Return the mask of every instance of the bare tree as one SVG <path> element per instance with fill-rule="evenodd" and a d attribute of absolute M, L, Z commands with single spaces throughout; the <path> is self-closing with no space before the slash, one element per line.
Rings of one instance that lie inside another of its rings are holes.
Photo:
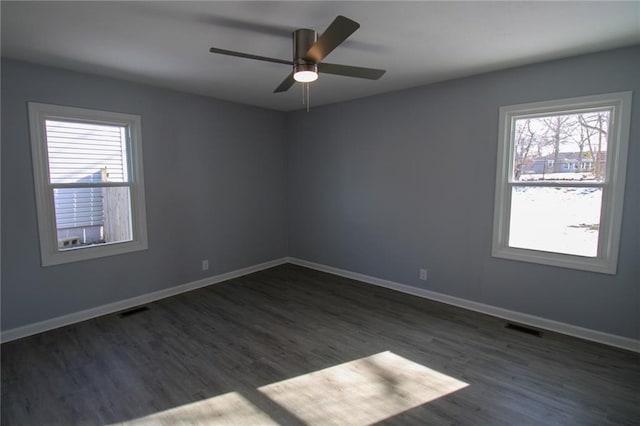
<path fill-rule="evenodd" d="M 578 129 L 578 133 L 574 134 L 573 141 L 578 147 L 579 151 L 578 158 L 580 162 L 580 171 L 584 171 L 582 165 L 584 161 L 585 156 L 584 155 L 584 150 L 587 143 L 589 137 L 587 128 L 581 125 Z M 579 119 L 580 121 L 580 116 Z"/>
<path fill-rule="evenodd" d="M 537 137 L 536 133 L 531 129 L 531 119 L 519 120 L 516 122 L 515 135 L 516 139 L 515 143 L 514 162 L 514 179 L 519 181 L 523 170 L 530 158 L 530 151 Z"/>
<path fill-rule="evenodd" d="M 565 143 L 571 140 L 572 134 L 577 124 L 575 115 L 558 115 L 547 117 L 542 119 L 542 122 L 546 128 L 545 135 L 549 143 L 553 150 L 552 153 L 554 159 L 553 172 L 556 173 L 560 171 L 560 161 L 559 163 L 560 146 Z"/>
<path fill-rule="evenodd" d="M 593 163 L 594 174 L 597 180 L 602 179 L 606 171 L 605 165 L 606 159 L 607 141 L 608 133 L 609 111 L 599 111 L 593 113 L 579 114 L 578 119 L 581 129 L 580 134 L 582 146 L 587 146 Z"/>

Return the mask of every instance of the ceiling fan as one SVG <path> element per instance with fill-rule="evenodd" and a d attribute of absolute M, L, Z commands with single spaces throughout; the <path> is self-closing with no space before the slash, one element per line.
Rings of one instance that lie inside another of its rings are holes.
<path fill-rule="evenodd" d="M 319 38 L 316 31 L 309 29 L 298 29 L 293 32 L 293 60 L 291 61 L 211 47 L 209 52 L 245 58 L 289 65 L 293 67 L 292 71 L 275 90 L 274 93 L 285 92 L 296 82 L 308 83 L 314 81 L 318 78 L 318 73 L 323 73 L 375 80 L 379 79 L 386 71 L 379 69 L 367 68 L 327 63 L 321 62 L 325 57 L 357 30 L 361 26 L 356 22 L 343 16 L 337 16 L 323 34 Z"/>

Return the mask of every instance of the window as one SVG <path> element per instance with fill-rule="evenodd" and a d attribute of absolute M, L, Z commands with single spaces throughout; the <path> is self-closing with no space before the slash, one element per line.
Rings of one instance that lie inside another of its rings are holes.
<path fill-rule="evenodd" d="M 141 140 L 141 121 L 140 116 L 36 103 L 29 103 L 29 111 L 32 151 L 42 263 L 45 266 L 96 258 L 147 249 Z"/>
<path fill-rule="evenodd" d="M 631 107 L 631 92 L 625 92 L 553 101 L 500 107 L 500 119 L 492 254 L 496 257 L 612 274 L 616 271 L 623 202 Z"/>

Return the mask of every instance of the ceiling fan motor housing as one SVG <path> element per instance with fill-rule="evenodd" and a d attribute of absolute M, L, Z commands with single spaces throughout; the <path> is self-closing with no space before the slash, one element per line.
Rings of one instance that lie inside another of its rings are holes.
<path fill-rule="evenodd" d="M 309 29 L 299 29 L 293 32 L 293 53 L 294 73 L 301 71 L 312 71 L 317 73 L 317 64 L 304 58 L 305 56 L 318 39 L 318 35 L 316 31 Z"/>

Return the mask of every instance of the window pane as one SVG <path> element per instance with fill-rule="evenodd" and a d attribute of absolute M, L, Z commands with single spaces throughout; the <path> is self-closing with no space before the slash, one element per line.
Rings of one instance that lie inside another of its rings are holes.
<path fill-rule="evenodd" d="M 91 246 L 91 245 L 127 241 L 132 241 L 132 233 L 130 191 L 128 187 L 107 187 L 103 188 L 54 188 L 54 198 L 58 245 L 59 249 L 66 249 Z"/>
<path fill-rule="evenodd" d="M 548 187 L 513 187 L 512 191 L 509 242 L 510 247 L 529 249 L 591 257 L 596 257 L 597 253 L 602 195 L 602 188 Z"/>
<path fill-rule="evenodd" d="M 104 221 L 103 201 L 102 188 L 58 188 L 54 190 L 54 200 L 56 215 L 56 224 L 58 229 L 102 225 Z"/>
<path fill-rule="evenodd" d="M 514 149 L 512 161 L 513 181 L 589 181 L 600 182 L 606 179 L 608 134 L 610 114 L 610 110 L 600 110 L 581 113 L 554 115 L 532 118 L 519 118 L 514 120 Z"/>
<path fill-rule="evenodd" d="M 126 157 L 126 127 L 105 125 L 46 120 L 47 152 L 49 165 L 50 183 L 59 183 L 124 182 L 128 181 Z"/>

